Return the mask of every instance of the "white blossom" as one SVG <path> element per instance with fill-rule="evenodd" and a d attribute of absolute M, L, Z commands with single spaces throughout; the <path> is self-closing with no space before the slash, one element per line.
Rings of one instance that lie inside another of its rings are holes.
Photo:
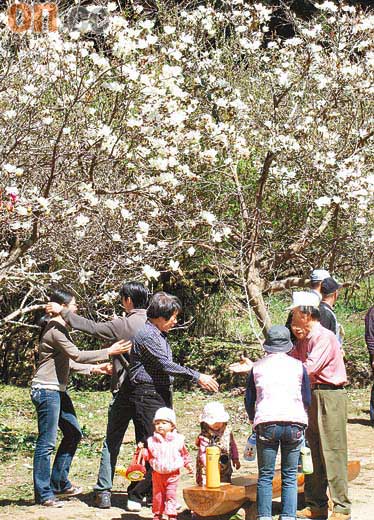
<path fill-rule="evenodd" d="M 164 26 L 163 31 L 164 29 L 165 34 L 170 35 L 175 33 L 176 29 L 176 27 L 172 26 Z"/>
<path fill-rule="evenodd" d="M 148 280 L 154 279 L 158 279 L 161 273 L 150 266 L 150 265 L 147 264 L 143 266 L 142 270 L 143 274 L 147 277 Z"/>
<path fill-rule="evenodd" d="M 215 215 L 210 212 L 203 210 L 201 213 L 201 218 L 207 222 L 208 224 L 212 226 L 216 220 L 216 219 Z"/>
<path fill-rule="evenodd" d="M 84 227 L 88 224 L 90 220 L 89 217 L 86 216 L 82 214 L 80 214 L 76 217 L 76 221 L 75 226 L 78 227 Z"/>
<path fill-rule="evenodd" d="M 89 270 L 87 271 L 83 269 L 81 269 L 79 273 L 79 282 L 82 284 L 86 284 L 94 274 L 94 271 Z"/>
<path fill-rule="evenodd" d="M 142 234 L 147 235 L 148 235 L 150 226 L 149 225 L 149 224 L 143 221 L 139 221 L 138 223 L 138 227 L 139 227 Z"/>
<path fill-rule="evenodd" d="M 113 199 L 106 199 L 104 203 L 105 207 L 106 207 L 112 211 L 114 211 L 119 208 L 120 204 L 119 200 Z"/>
<path fill-rule="evenodd" d="M 169 263 L 169 265 L 173 272 L 174 271 L 178 271 L 179 269 L 180 263 L 179 261 L 175 261 L 171 259 Z"/>
<path fill-rule="evenodd" d="M 326 196 L 322 196 L 314 201 L 318 208 L 321 208 L 325 206 L 329 206 L 331 202 L 331 198 Z"/>

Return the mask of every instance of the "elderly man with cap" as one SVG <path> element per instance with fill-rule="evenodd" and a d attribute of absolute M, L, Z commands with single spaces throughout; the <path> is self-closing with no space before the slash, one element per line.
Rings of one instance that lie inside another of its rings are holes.
<path fill-rule="evenodd" d="M 337 300 L 338 296 L 338 292 L 341 287 L 332 277 L 328 277 L 322 281 L 321 287 L 322 299 L 319 306 L 320 314 L 320 321 L 321 325 L 331 331 L 336 335 L 338 339 L 340 344 L 342 344 L 343 340 L 341 332 L 341 327 L 338 322 L 335 314 L 333 308 Z"/>
<path fill-rule="evenodd" d="M 320 314 L 318 297 L 314 293 L 301 291 L 293 294 L 292 315 L 292 330 L 298 340 L 291 355 L 303 362 L 310 378 L 312 393 L 312 400 L 309 412 L 309 424 L 306 434 L 312 454 L 314 474 L 305 476 L 305 493 L 306 507 L 297 513 L 297 518 L 317 519 L 326 520 L 328 516 L 328 507 L 327 486 L 333 503 L 333 512 L 329 520 L 350 520 L 351 503 L 348 497 L 347 454 L 347 435 L 346 431 L 347 415 L 347 396 L 344 387 L 347 381 L 347 377 L 340 345 L 334 333 L 324 328 L 319 321 Z"/>

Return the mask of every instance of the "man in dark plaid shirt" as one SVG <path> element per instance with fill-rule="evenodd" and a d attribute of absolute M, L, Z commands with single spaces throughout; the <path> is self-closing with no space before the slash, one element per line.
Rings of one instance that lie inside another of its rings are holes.
<path fill-rule="evenodd" d="M 130 379 L 133 384 L 146 383 L 152 384 L 158 387 L 170 386 L 173 382 L 174 376 L 180 375 L 197 383 L 200 376 L 199 372 L 192 369 L 181 366 L 172 360 L 172 352 L 165 333 L 160 330 L 152 321 L 147 321 L 143 328 L 138 332 L 133 341 L 133 346 L 130 356 Z"/>
<path fill-rule="evenodd" d="M 218 391 L 218 385 L 213 377 L 179 365 L 173 362 L 171 349 L 166 338 L 166 333 L 176 324 L 178 315 L 181 311 L 181 304 L 178 298 L 163 292 L 158 292 L 151 299 L 147 312 L 148 320 L 142 329 L 135 335 L 130 356 L 129 374 L 131 386 L 128 398 L 134 409 L 137 442 L 144 442 L 154 433 L 153 420 L 156 411 L 162 407 L 172 407 L 172 383 L 175 376 L 181 376 L 198 384 L 203 388 L 213 392 Z M 128 489 L 128 496 L 127 509 L 131 511 L 140 511 L 143 498 L 151 494 L 152 484 L 151 470 L 149 465 L 144 480 L 131 483 Z"/>

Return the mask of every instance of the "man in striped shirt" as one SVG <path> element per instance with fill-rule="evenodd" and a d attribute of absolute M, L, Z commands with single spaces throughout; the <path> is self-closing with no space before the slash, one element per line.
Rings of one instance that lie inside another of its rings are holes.
<path fill-rule="evenodd" d="M 313 474 L 305 476 L 305 495 L 306 507 L 297 513 L 297 518 L 328 520 L 328 498 L 326 492 L 328 486 L 333 504 L 333 512 L 329 520 L 351 520 L 351 505 L 348 495 L 347 450 L 347 395 L 344 387 L 347 382 L 346 370 L 340 345 L 334 333 L 324 328 L 319 321 L 319 300 L 313 293 L 300 291 L 293 294 L 292 329 L 297 339 L 295 348 L 290 354 L 303 362 L 309 376 L 312 390 L 312 400 L 309 412 L 309 424 L 306 435 L 312 454 L 314 470 Z"/>

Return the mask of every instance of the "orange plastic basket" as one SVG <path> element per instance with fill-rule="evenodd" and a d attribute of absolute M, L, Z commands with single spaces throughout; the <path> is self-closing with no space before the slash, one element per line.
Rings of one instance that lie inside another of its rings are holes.
<path fill-rule="evenodd" d="M 146 473 L 146 468 L 144 464 L 143 449 L 137 449 L 134 455 L 131 463 L 124 473 L 124 475 L 122 470 L 120 474 L 121 474 L 127 478 L 130 482 L 135 482 L 143 480 Z"/>

